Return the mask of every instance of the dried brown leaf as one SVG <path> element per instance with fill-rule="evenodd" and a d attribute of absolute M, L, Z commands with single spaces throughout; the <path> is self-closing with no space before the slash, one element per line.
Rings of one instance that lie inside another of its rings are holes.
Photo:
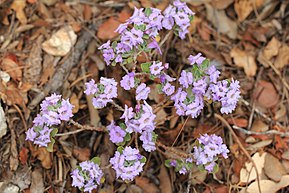
<path fill-rule="evenodd" d="M 265 157 L 264 170 L 265 174 L 271 179 L 276 182 L 279 182 L 281 180 L 282 176 L 286 174 L 286 170 L 285 169 L 279 160 L 271 154 L 268 153 Z M 275 167 L 272 167 L 273 166 Z"/>
<path fill-rule="evenodd" d="M 248 52 L 242 50 L 236 47 L 231 50 L 230 55 L 233 59 L 235 64 L 239 67 L 245 68 L 244 69 L 244 70 L 247 76 L 252 77 L 250 76 L 255 76 L 257 69 L 257 65 L 255 61 L 255 57 L 251 54 Z"/>
<path fill-rule="evenodd" d="M 44 189 L 45 189 L 43 179 L 42 170 L 38 169 L 37 169 L 32 172 L 32 180 L 30 188 L 30 193 L 41 193 L 45 192 Z"/>
<path fill-rule="evenodd" d="M 235 39 L 237 36 L 237 26 L 236 22 L 227 17 L 227 16 L 224 10 L 217 10 L 214 8 L 209 4 L 205 4 L 206 7 L 207 19 L 217 28 L 219 32 L 224 34 L 231 38 L 231 39 Z"/>
<path fill-rule="evenodd" d="M 10 8 L 14 10 L 16 12 L 16 16 L 18 20 L 19 20 L 21 24 L 26 24 L 27 22 L 27 18 L 25 13 L 24 10 L 26 6 L 26 0 L 14 0 L 13 3 L 12 3 Z"/>
<path fill-rule="evenodd" d="M 24 80 L 28 82 L 33 84 L 37 84 L 41 76 L 42 64 L 42 59 L 41 55 L 42 53 L 41 44 L 43 40 L 43 36 L 41 34 L 36 41 L 36 42 L 30 51 L 29 56 L 26 63 L 24 70 Z"/>
<path fill-rule="evenodd" d="M 65 26 L 60 29 L 55 33 L 51 36 L 51 38 L 42 43 L 42 49 L 49 54 L 53 55 L 54 56 L 65 56 L 71 49 L 76 42 L 77 38 L 77 36 L 74 32 L 72 27 L 70 26 Z"/>
<path fill-rule="evenodd" d="M 75 146 L 74 145 L 72 152 L 73 156 L 78 160 L 80 161 L 84 161 L 89 160 L 90 156 L 90 149 L 86 148 L 82 148 Z"/>
<path fill-rule="evenodd" d="M 158 177 L 160 181 L 160 183 L 159 187 L 161 191 L 161 193 L 172 193 L 172 187 L 171 180 L 168 174 L 167 169 L 162 163 L 160 170 L 160 172 L 158 176 Z"/>
<path fill-rule="evenodd" d="M 225 9 L 235 1 L 233 0 L 212 0 L 211 4 L 216 8 L 219 9 Z"/>
<path fill-rule="evenodd" d="M 150 182 L 148 178 L 142 177 L 136 177 L 135 180 L 136 185 L 140 187 L 144 192 L 145 193 L 157 193 L 159 192 L 159 188 L 154 184 Z"/>
<path fill-rule="evenodd" d="M 270 40 L 270 41 L 266 46 L 263 51 L 263 55 L 267 60 L 271 60 L 271 58 L 279 54 L 278 53 L 278 52 L 281 45 L 281 42 L 279 40 L 274 37 Z"/>
<path fill-rule="evenodd" d="M 51 153 L 48 152 L 46 148 L 42 147 L 41 147 L 34 153 L 37 155 L 37 159 L 41 161 L 41 165 L 46 169 L 50 169 L 52 166 L 52 164 Z"/>
<path fill-rule="evenodd" d="M 78 112 L 79 110 L 79 100 L 76 94 L 74 93 L 73 92 L 70 98 L 70 103 L 74 106 L 72 110 L 73 115 L 74 114 Z"/>
<path fill-rule="evenodd" d="M 260 80 L 262 81 L 259 81 L 256 88 L 253 93 L 253 98 L 257 100 L 257 104 L 265 108 L 271 108 L 276 106 L 279 102 L 279 96 L 277 92 L 272 83 L 268 82 L 264 80 Z"/>
<path fill-rule="evenodd" d="M 274 63 L 274 65 L 277 67 L 275 68 L 282 69 L 284 66 L 289 65 L 289 46 L 284 44 L 279 50 L 279 53 Z"/>
<path fill-rule="evenodd" d="M 261 6 L 262 5 L 264 0 L 253 0 L 255 1 L 247 0 L 237 0 L 236 2 L 235 0 L 234 8 L 238 16 L 238 20 L 240 21 L 244 21 L 249 15 L 253 10 L 254 9 L 254 5 L 257 8 Z M 252 3 L 255 3 L 255 5 L 254 4 Z"/>
<path fill-rule="evenodd" d="M 289 184 L 289 175 L 285 175 L 281 178 L 280 182 L 276 183 L 270 180 L 260 180 L 259 183 L 260 181 L 261 192 L 264 193 L 271 193 L 276 192 L 284 187 L 288 186 Z M 254 193 L 259 192 L 258 187 L 258 182 L 256 181 L 252 183 L 246 189 L 246 193 Z"/>
<path fill-rule="evenodd" d="M 27 163 L 28 155 L 29 150 L 27 148 L 23 147 L 22 147 L 19 153 L 19 158 L 22 165 L 25 165 Z"/>
<path fill-rule="evenodd" d="M 99 28 L 97 35 L 100 39 L 105 40 L 116 38 L 115 37 L 119 34 L 116 32 L 115 31 L 121 23 L 122 22 L 118 21 L 115 17 L 111 17 L 103 23 Z"/>
<path fill-rule="evenodd" d="M 7 54 L 2 60 L 0 66 L 2 70 L 7 72 L 11 77 L 11 78 L 15 80 L 20 81 L 22 80 L 22 70 L 18 61 L 15 55 L 13 54 Z"/>

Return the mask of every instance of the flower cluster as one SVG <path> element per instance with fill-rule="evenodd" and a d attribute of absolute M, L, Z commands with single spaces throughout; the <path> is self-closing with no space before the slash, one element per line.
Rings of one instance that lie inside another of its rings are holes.
<path fill-rule="evenodd" d="M 50 142 L 51 142 L 51 138 L 55 135 L 57 131 L 56 129 L 51 126 L 55 126 L 58 125 L 63 121 L 67 121 L 73 116 L 72 111 L 73 105 L 71 105 L 69 101 L 61 98 L 61 95 L 52 94 L 51 96 L 45 98 L 45 100 L 40 104 L 41 108 L 41 111 L 33 121 L 33 127 L 29 129 L 26 133 L 26 140 L 32 141 L 33 143 L 38 145 L 40 146 L 47 147 Z"/>
<path fill-rule="evenodd" d="M 79 167 L 72 171 L 71 176 L 73 180 L 72 185 L 72 186 L 77 187 L 82 190 L 86 192 L 86 191 L 91 193 L 93 189 L 95 189 L 100 185 L 103 180 L 103 172 L 99 166 L 99 159 L 93 159 L 90 161 L 85 161 L 79 164 Z"/>
<path fill-rule="evenodd" d="M 133 112 L 133 108 L 126 105 L 125 104 L 125 109 L 123 115 L 119 118 L 124 119 L 124 120 L 126 127 L 126 132 L 130 133 L 134 132 L 139 133 L 141 134 L 140 139 L 143 143 L 143 147 L 146 151 L 150 152 L 155 150 L 156 149 L 155 144 L 156 138 L 156 134 L 154 133 L 155 125 L 154 120 L 157 116 L 153 113 L 152 108 L 145 100 L 143 105 L 137 105 L 135 111 L 137 112 Z"/>
<path fill-rule="evenodd" d="M 165 165 L 170 168 L 170 167 L 174 167 L 176 172 L 179 172 L 181 174 L 186 174 L 190 171 L 192 167 L 193 160 L 192 158 L 188 158 L 186 159 L 170 159 L 165 161 Z"/>
<path fill-rule="evenodd" d="M 195 56 L 190 55 L 188 59 L 191 63 L 192 67 L 186 70 L 182 70 L 181 75 L 178 80 L 181 87 L 177 90 L 175 94 L 170 97 L 174 101 L 174 105 L 176 109 L 176 113 L 181 116 L 190 116 L 195 119 L 201 112 L 204 107 L 204 99 L 211 99 L 215 102 L 221 102 L 222 106 L 221 109 L 221 113 L 231 113 L 236 107 L 237 102 L 240 97 L 239 82 L 232 80 L 231 82 L 227 80 L 217 81 L 219 77 L 220 73 L 214 65 L 210 64 L 208 60 L 199 53 Z M 165 92 L 165 94 L 170 95 Z"/>
<path fill-rule="evenodd" d="M 116 150 L 114 157 L 113 156 L 110 160 L 111 165 L 112 163 L 112 167 L 116 172 L 117 179 L 118 178 L 120 178 L 125 181 L 131 181 L 138 175 L 143 171 L 143 167 L 146 161 L 146 158 L 139 153 L 139 150 L 129 147 L 125 147 L 124 149 L 120 148 L 119 147 L 117 152 Z"/>
<path fill-rule="evenodd" d="M 120 41 L 115 41 L 112 43 L 109 41 L 98 48 L 103 52 L 104 59 L 107 65 L 119 63 L 126 64 L 131 62 L 135 60 L 136 56 L 142 52 L 148 52 L 152 49 L 156 49 L 161 55 L 162 53 L 157 41 L 159 37 L 159 31 L 164 28 L 169 30 L 174 29 L 176 33 L 180 38 L 184 39 L 186 34 L 188 33 L 188 28 L 194 14 L 187 6 L 186 3 L 177 0 L 165 10 L 162 15 L 161 10 L 154 8 L 141 8 L 139 9 L 135 8 L 133 15 L 124 23 L 119 25 L 116 31 L 120 34 Z"/>
<path fill-rule="evenodd" d="M 93 106 L 96 108 L 102 108 L 106 106 L 108 104 L 106 103 L 112 102 L 112 99 L 117 97 L 117 83 L 112 77 L 111 79 L 107 78 L 101 77 L 100 81 L 97 85 L 93 79 L 86 83 L 85 82 L 86 90 L 84 91 L 86 95 L 90 95 L 90 94 L 94 95 L 93 99 L 92 100 Z"/>
<path fill-rule="evenodd" d="M 205 135 L 199 137 L 198 140 L 199 145 L 198 146 L 194 146 L 194 151 L 193 156 L 195 160 L 197 165 L 205 169 L 209 172 L 214 172 L 218 169 L 218 165 L 214 162 L 216 161 L 218 156 L 221 155 L 225 158 L 228 158 L 227 154 L 229 151 L 226 146 L 223 142 L 222 138 L 213 134 L 214 135 L 209 135 L 205 134 Z"/>

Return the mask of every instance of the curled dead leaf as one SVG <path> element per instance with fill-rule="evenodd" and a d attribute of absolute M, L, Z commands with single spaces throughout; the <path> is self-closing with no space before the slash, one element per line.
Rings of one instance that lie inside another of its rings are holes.
<path fill-rule="evenodd" d="M 11 78 L 15 80 L 20 81 L 22 80 L 22 70 L 18 60 L 17 61 L 16 55 L 12 54 L 7 54 L 2 60 L 0 65 L 1 69 L 9 74 Z"/>
<path fill-rule="evenodd" d="M 260 80 L 262 81 L 259 81 L 256 88 L 253 93 L 253 97 L 256 101 L 259 106 L 266 108 L 272 108 L 276 106 L 279 102 L 279 96 L 277 92 L 272 83 L 268 82 L 264 80 Z"/>
<path fill-rule="evenodd" d="M 41 147 L 34 153 L 37 155 L 37 159 L 41 161 L 41 165 L 46 169 L 50 169 L 52 166 L 52 164 L 51 153 L 48 152 L 46 148 L 42 147 Z"/>
<path fill-rule="evenodd" d="M 279 50 L 279 53 L 274 63 L 274 65 L 277 67 L 275 68 L 282 69 L 284 66 L 289 65 L 289 46 L 284 44 Z"/>
<path fill-rule="evenodd" d="M 256 64 L 254 55 L 253 55 L 250 53 L 242 50 L 236 47 L 231 50 L 230 55 L 233 59 L 235 64 L 239 67 L 243 67 L 246 74 L 246 75 L 250 77 L 255 76 L 257 69 L 257 64 Z"/>
<path fill-rule="evenodd" d="M 27 18 L 25 13 L 24 10 L 26 6 L 26 0 L 14 0 L 13 3 L 12 3 L 10 8 L 14 10 L 16 12 L 16 16 L 18 20 L 19 20 L 21 24 L 26 24 L 27 22 Z"/>
<path fill-rule="evenodd" d="M 278 53 L 278 52 L 281 45 L 281 43 L 278 39 L 277 40 L 274 36 L 266 46 L 263 51 L 263 56 L 268 60 L 269 60 L 273 57 L 279 54 Z"/>
<path fill-rule="evenodd" d="M 260 7 L 262 5 L 264 0 L 253 0 L 255 1 L 247 0 L 237 0 L 236 2 L 235 0 L 234 8 L 238 16 L 238 20 L 240 21 L 244 21 L 249 15 L 253 10 L 255 6 L 257 8 Z"/>
<path fill-rule="evenodd" d="M 279 160 L 271 154 L 267 153 L 265 157 L 264 170 L 265 174 L 271 179 L 276 182 L 279 182 L 282 178 L 282 176 L 286 174 L 286 170 L 285 169 Z M 273 166 L 275 167 L 272 167 Z"/>
<path fill-rule="evenodd" d="M 51 38 L 42 43 L 42 49 L 49 54 L 53 55 L 54 56 L 65 56 L 71 49 L 76 42 L 77 38 L 77 36 L 74 32 L 72 27 L 70 26 L 66 26 L 64 27 L 63 27 L 51 36 Z"/>

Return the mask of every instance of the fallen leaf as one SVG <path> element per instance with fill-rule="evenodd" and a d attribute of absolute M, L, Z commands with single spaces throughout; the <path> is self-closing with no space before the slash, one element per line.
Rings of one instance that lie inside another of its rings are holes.
<path fill-rule="evenodd" d="M 33 84 L 37 84 L 40 79 L 40 77 L 43 75 L 41 74 L 42 68 L 42 55 L 41 44 L 43 40 L 43 36 L 41 34 L 37 39 L 35 44 L 33 44 L 33 46 L 31 50 L 30 51 L 29 56 L 27 59 L 26 64 L 24 70 L 24 80 L 28 82 Z"/>
<path fill-rule="evenodd" d="M 22 24 L 26 24 L 27 22 L 27 20 L 24 10 L 26 6 L 26 0 L 14 0 L 13 3 L 12 3 L 10 8 L 14 10 L 16 13 L 16 17 L 20 22 Z"/>
<path fill-rule="evenodd" d="M 5 114 L 3 110 L 3 108 L 1 104 L 0 105 L 0 139 L 4 136 L 6 135 L 7 131 L 7 126 Z"/>
<path fill-rule="evenodd" d="M 239 127 L 247 127 L 248 125 L 248 120 L 243 118 L 235 118 L 231 117 L 233 118 L 228 118 L 227 120 L 229 124 L 233 124 Z"/>
<path fill-rule="evenodd" d="M 65 26 L 60 29 L 55 33 L 51 36 L 51 38 L 42 43 L 42 49 L 49 54 L 53 55 L 54 56 L 65 56 L 71 49 L 76 42 L 77 38 L 77 36 L 74 32 L 72 27 L 70 26 Z"/>
<path fill-rule="evenodd" d="M 45 189 L 43 179 L 42 170 L 38 169 L 37 169 L 32 172 L 32 180 L 30 188 L 30 193 L 41 193 L 45 192 Z"/>
<path fill-rule="evenodd" d="M 282 176 L 286 174 L 286 170 L 285 169 L 279 160 L 271 154 L 269 153 L 267 153 L 265 157 L 264 170 L 265 173 L 268 177 L 276 182 L 279 182 L 281 180 Z"/>
<path fill-rule="evenodd" d="M 264 0 L 253 0 L 255 1 L 247 0 L 236 0 L 234 6 L 235 11 L 238 16 L 238 20 L 240 21 L 244 21 L 249 15 L 253 10 L 254 9 L 254 5 L 257 9 L 258 8 L 262 5 Z M 255 5 L 254 4 L 252 3 L 255 3 Z"/>
<path fill-rule="evenodd" d="M 159 187 L 161 191 L 161 193 L 171 193 L 173 192 L 172 189 L 171 179 L 170 178 L 167 171 L 167 168 L 162 164 L 160 168 L 160 172 L 158 176 L 158 178 L 160 181 Z"/>
<path fill-rule="evenodd" d="M 246 74 L 246 75 L 250 77 L 255 76 L 257 69 L 257 65 L 255 61 L 255 57 L 251 54 L 248 52 L 242 50 L 236 47 L 231 50 L 230 55 L 233 59 L 235 64 L 239 67 L 243 67 Z"/>
<path fill-rule="evenodd" d="M 268 130 L 269 130 L 269 125 L 258 119 L 259 120 L 255 120 L 252 125 L 251 130 L 251 131 L 258 132 L 264 132 Z"/>
<path fill-rule="evenodd" d="M 40 0 L 40 1 L 48 6 L 50 6 L 54 5 L 57 1 L 58 0 Z"/>
<path fill-rule="evenodd" d="M 279 48 L 281 47 L 281 43 L 278 39 L 277 40 L 274 36 L 266 46 L 263 51 L 262 50 L 264 56 L 267 60 L 271 60 L 272 58 L 273 57 L 278 55 Z"/>
<path fill-rule="evenodd" d="M 281 189 L 289 185 L 289 175 L 283 175 L 279 183 L 276 183 L 270 180 L 261 180 L 259 181 L 262 193 L 271 193 L 276 192 Z M 247 193 L 254 193 L 259 192 L 258 186 L 258 182 L 256 181 L 255 181 L 248 186 L 246 190 Z"/>
<path fill-rule="evenodd" d="M 254 165 L 250 162 L 246 162 L 245 165 L 245 167 L 241 169 L 240 174 L 240 183 L 243 184 L 247 184 L 256 179 L 257 177 L 255 169 L 253 166 Z M 252 158 L 255 163 L 257 167 L 257 170 L 260 178 L 263 168 L 264 168 L 265 158 L 265 157 L 267 154 L 266 152 L 262 154 L 261 154 L 258 152 L 252 156 Z"/>
<path fill-rule="evenodd" d="M 76 94 L 74 93 L 73 92 L 70 98 L 70 103 L 74 106 L 72 110 L 73 115 L 74 114 L 78 112 L 79 110 L 79 100 Z"/>
<path fill-rule="evenodd" d="M 19 158 L 22 165 L 25 165 L 27 163 L 28 155 L 29 150 L 27 148 L 23 147 L 22 147 L 19 153 Z"/>
<path fill-rule="evenodd" d="M 154 184 L 150 182 L 148 178 L 142 177 L 136 177 L 135 180 L 136 185 L 140 187 L 143 191 L 145 193 L 158 193 L 159 191 L 158 187 Z"/>
<path fill-rule="evenodd" d="M 285 66 L 289 64 L 289 46 L 284 44 L 279 50 L 279 52 L 278 56 L 277 56 L 275 61 L 274 64 L 277 67 L 275 68 L 281 69 Z"/>
<path fill-rule="evenodd" d="M 115 31 L 121 23 L 122 22 L 118 21 L 115 17 L 110 17 L 109 19 L 104 22 L 100 27 L 99 25 L 99 31 L 98 29 L 97 36 L 102 40 L 107 40 L 115 38 L 117 35 L 118 37 L 118 33 L 116 32 Z"/>
<path fill-rule="evenodd" d="M 233 0 L 212 0 L 212 2 L 211 2 L 214 7 L 218 9 L 225 9 L 235 1 Z"/>
<path fill-rule="evenodd" d="M 272 83 L 268 82 L 264 80 L 260 80 L 257 85 L 256 88 L 253 93 L 253 97 L 256 101 L 258 105 L 267 109 L 268 108 L 272 108 L 278 104 L 279 102 L 279 96 L 277 92 Z"/>
<path fill-rule="evenodd" d="M 20 81 L 22 80 L 22 72 L 21 67 L 18 60 L 17 59 L 16 55 L 12 54 L 7 54 L 2 60 L 0 66 L 2 70 L 7 72 L 10 76 L 11 78 L 15 80 Z"/>
<path fill-rule="evenodd" d="M 35 153 L 37 157 L 37 159 L 41 161 L 41 165 L 46 169 L 50 169 L 52 166 L 52 164 L 51 153 L 47 151 L 48 150 L 44 147 L 40 147 Z"/>
<path fill-rule="evenodd" d="M 90 149 L 88 148 L 82 148 L 75 146 L 74 145 L 72 152 L 73 155 L 76 159 L 80 161 L 84 161 L 89 160 L 90 156 Z"/>
<path fill-rule="evenodd" d="M 207 19 L 216 27 L 219 32 L 226 35 L 232 39 L 236 39 L 237 37 L 237 23 L 232 20 L 228 18 L 224 10 L 217 10 L 210 5 L 211 4 L 206 3 L 205 5 L 206 7 Z"/>

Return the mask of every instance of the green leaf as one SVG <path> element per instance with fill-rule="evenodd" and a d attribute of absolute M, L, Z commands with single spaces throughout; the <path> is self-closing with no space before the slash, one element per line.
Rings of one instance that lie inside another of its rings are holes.
<path fill-rule="evenodd" d="M 120 123 L 119 125 L 122 129 L 126 129 L 126 125 L 124 123 Z"/>
<path fill-rule="evenodd" d="M 123 58 L 127 58 L 131 56 L 132 55 L 129 51 L 128 53 L 123 53 L 122 56 Z"/>
<path fill-rule="evenodd" d="M 152 141 L 155 142 L 156 142 L 158 135 L 154 132 L 152 132 Z"/>
<path fill-rule="evenodd" d="M 146 163 L 146 159 L 147 160 L 145 156 L 144 155 L 140 161 L 142 163 Z"/>
<path fill-rule="evenodd" d="M 119 146 L 117 149 L 117 151 L 121 153 L 122 155 L 124 148 L 123 146 Z"/>
<path fill-rule="evenodd" d="M 190 15 L 189 18 L 191 22 L 194 18 L 194 15 Z"/>
<path fill-rule="evenodd" d="M 132 63 L 133 61 L 133 57 L 129 57 L 127 60 L 127 63 Z"/>
<path fill-rule="evenodd" d="M 171 161 L 172 160 L 165 160 L 165 166 L 169 168 L 173 167 L 170 165 Z"/>
<path fill-rule="evenodd" d="M 150 8 L 145 8 L 145 11 L 144 12 L 147 17 L 150 16 L 151 12 L 152 14 L 152 9 Z"/>
<path fill-rule="evenodd" d="M 58 130 L 57 128 L 52 128 L 52 130 L 50 134 L 51 137 L 53 137 L 57 134 Z"/>
<path fill-rule="evenodd" d="M 159 94 L 162 93 L 163 85 L 161 84 L 156 84 L 157 91 Z"/>
<path fill-rule="evenodd" d="M 128 133 L 127 132 L 124 138 L 125 141 L 127 142 L 131 140 L 131 135 Z"/>
<path fill-rule="evenodd" d="M 143 36 L 144 39 L 148 40 L 150 38 L 149 35 L 145 34 Z"/>
<path fill-rule="evenodd" d="M 104 85 L 100 84 L 98 84 L 98 89 L 100 93 L 103 93 L 105 88 Z"/>
<path fill-rule="evenodd" d="M 111 66 L 116 66 L 116 62 L 114 60 L 111 64 Z"/>
<path fill-rule="evenodd" d="M 117 41 L 113 41 L 112 45 L 112 49 L 113 47 L 115 49 L 117 45 Z"/>
<path fill-rule="evenodd" d="M 100 165 L 101 161 L 100 157 L 95 157 L 91 159 L 92 162 L 96 164 Z"/>
<path fill-rule="evenodd" d="M 42 130 L 44 129 L 40 126 L 34 126 L 33 129 L 34 127 L 34 131 L 38 133 Z"/>
<path fill-rule="evenodd" d="M 145 63 L 142 63 L 141 66 L 142 72 L 150 73 L 150 69 L 151 63 L 149 62 Z"/>
<path fill-rule="evenodd" d="M 218 163 L 217 165 L 216 163 L 213 169 L 213 172 L 211 173 L 217 173 L 219 169 Z"/>
<path fill-rule="evenodd" d="M 55 142 L 54 138 L 50 137 L 51 141 L 48 145 L 47 148 L 46 148 L 48 152 L 53 152 L 53 146 Z"/>

